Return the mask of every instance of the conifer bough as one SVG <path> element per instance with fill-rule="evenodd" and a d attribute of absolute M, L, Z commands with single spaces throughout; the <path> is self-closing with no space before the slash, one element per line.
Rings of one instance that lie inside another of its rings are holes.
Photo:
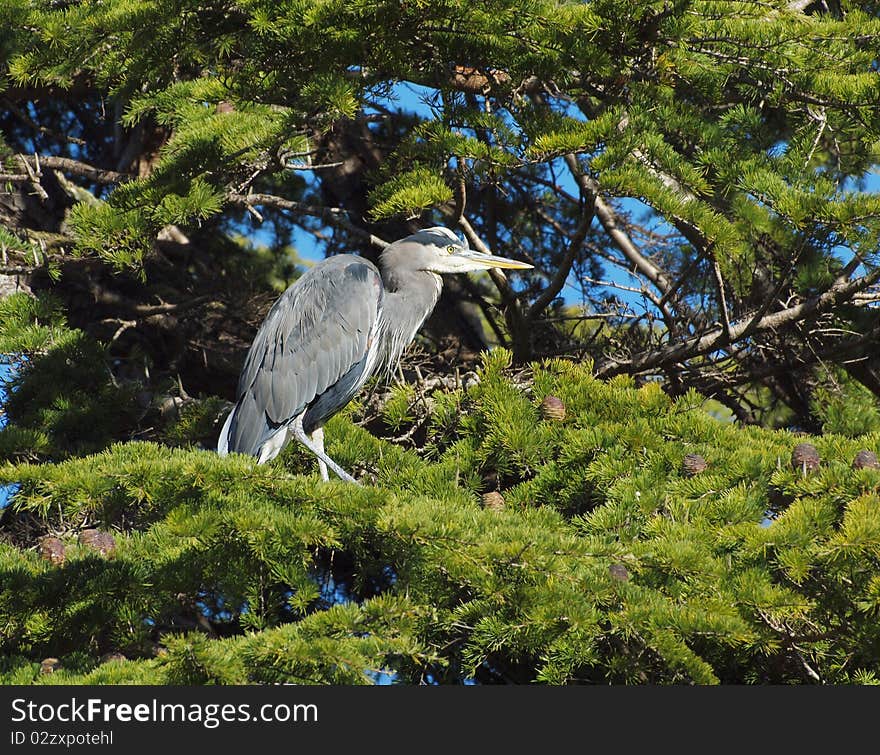
<path fill-rule="evenodd" d="M 0 334 L 0 352 L 17 361 L 0 434 L 0 481 L 17 489 L 0 518 L 0 679 L 1 683 L 180 684 L 425 683 L 877 683 L 880 666 L 880 471 L 858 452 L 880 450 L 879 201 L 869 176 L 880 156 L 880 20 L 873 5 L 859 2 L 559 2 L 548 0 L 465 2 L 203 0 L 54 3 L 0 0 L 0 291 Z M 389 241 L 437 224 L 462 231 L 471 245 L 536 265 L 523 275 L 451 278 L 422 334 L 432 357 L 402 364 L 419 416 L 395 401 L 394 432 L 356 399 L 327 423 L 329 455 L 376 484 L 341 488 L 310 475 L 312 459 L 291 443 L 270 466 L 212 453 L 246 351 L 271 304 L 303 271 L 289 241 L 313 238 L 326 256 L 353 251 L 375 263 Z M 822 466 L 805 476 L 788 462 L 795 445 L 815 445 Z M 75 541 L 89 528 L 113 534 L 112 558 Z M 535 398 L 553 395 L 565 405 L 565 421 L 545 421 Z M 685 454 L 695 449 L 713 464 L 694 477 L 681 470 Z M 446 367 L 444 391 L 418 379 L 430 365 Z M 463 385 L 448 365 L 466 362 L 480 377 Z M 64 562 L 39 546 L 44 536 L 62 539 Z M 503 491 L 504 507 L 481 506 L 485 491 Z"/>

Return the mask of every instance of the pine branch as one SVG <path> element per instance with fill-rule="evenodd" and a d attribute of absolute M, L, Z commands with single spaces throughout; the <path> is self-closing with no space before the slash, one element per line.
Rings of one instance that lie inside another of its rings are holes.
<path fill-rule="evenodd" d="M 312 205 L 290 200 L 274 195 L 259 193 L 244 195 L 236 193 L 229 193 L 226 198 L 230 203 L 247 208 L 257 205 L 267 206 L 285 210 L 296 214 L 317 217 L 332 225 L 342 228 L 379 249 L 384 249 L 389 243 L 353 223 L 348 217 L 348 213 L 342 209 Z"/>
<path fill-rule="evenodd" d="M 55 169 L 83 177 L 98 183 L 109 184 L 121 183 L 133 179 L 133 175 L 110 170 L 105 170 L 71 158 L 55 156 L 31 156 L 21 154 L 17 156 L 39 175 L 42 167 Z"/>
<path fill-rule="evenodd" d="M 773 330 L 830 310 L 851 299 L 856 294 L 870 287 L 880 279 L 880 267 L 869 274 L 849 282 L 837 282 L 821 294 L 810 298 L 799 304 L 765 315 L 759 319 L 746 319 L 730 326 L 729 332 L 722 326 L 678 343 L 671 344 L 655 351 L 646 353 L 627 361 L 615 359 L 607 360 L 598 367 L 597 375 L 605 377 L 621 373 L 636 374 L 667 365 L 685 361 L 694 357 L 704 355 L 754 333 Z"/>

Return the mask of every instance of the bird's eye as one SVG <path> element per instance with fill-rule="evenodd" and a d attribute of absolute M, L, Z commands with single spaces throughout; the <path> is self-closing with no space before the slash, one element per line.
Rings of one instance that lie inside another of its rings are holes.
<path fill-rule="evenodd" d="M 456 249 L 455 245 L 450 245 L 446 247 L 446 249 L 447 253 L 451 254 L 455 253 Z"/>

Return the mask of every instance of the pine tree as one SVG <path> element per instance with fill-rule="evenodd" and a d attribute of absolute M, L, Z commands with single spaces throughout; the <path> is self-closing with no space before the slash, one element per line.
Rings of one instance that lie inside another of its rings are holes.
<path fill-rule="evenodd" d="M 427 443 L 421 454 L 375 437 L 354 422 L 358 406 L 329 423 L 330 451 L 373 483 L 363 488 L 319 481 L 305 455 L 290 447 L 278 463 L 261 467 L 245 456 L 223 459 L 204 451 L 133 441 L 56 464 L 7 464 L 0 480 L 22 486 L 4 516 L 0 605 L 6 682 L 179 683 L 308 682 L 365 683 L 383 672 L 402 682 L 697 682 L 865 682 L 875 680 L 880 639 L 877 620 L 880 546 L 880 470 L 850 464 L 863 445 L 880 448 L 880 435 L 813 437 L 822 462 L 807 474 L 787 462 L 800 437 L 790 432 L 741 427 L 710 417 L 697 393 L 671 400 L 655 382 L 637 388 L 630 379 L 595 380 L 589 366 L 557 361 L 511 372 L 509 351 L 488 355 L 473 388 L 435 392 Z M 541 403 L 548 394 L 566 403 L 566 419 L 541 418 Z M 487 475 L 503 493 L 501 506 L 481 506 Z M 707 468 L 693 476 L 682 471 L 683 457 L 696 452 L 706 460 Z M 50 676 L 39 669 L 44 656 L 60 660 Z M 30 547 L 37 535 L 56 539 L 41 549 Z"/>
<path fill-rule="evenodd" d="M 880 20 L 872 3 L 557 0 L 421 3 L 291 0 L 45 2 L 0 0 L 0 242 L 0 349 L 11 365 L 0 445 L 0 483 L 11 486 L 0 519 L 0 679 L 7 683 L 370 683 L 387 676 L 401 683 L 872 683 L 880 672 L 880 469 L 880 327 L 878 321 L 880 202 L 865 182 L 880 145 Z M 291 446 L 271 465 L 212 453 L 247 345 L 272 301 L 301 271 L 293 234 L 311 233 L 325 252 L 356 251 L 374 259 L 386 243 L 426 224 L 455 226 L 477 247 L 535 262 L 532 276 L 452 279 L 401 386 L 379 381 L 327 426 L 328 452 L 367 483 L 363 488 L 319 481 L 312 457 Z M 412 84 L 425 94 L 422 108 L 394 102 Z"/>

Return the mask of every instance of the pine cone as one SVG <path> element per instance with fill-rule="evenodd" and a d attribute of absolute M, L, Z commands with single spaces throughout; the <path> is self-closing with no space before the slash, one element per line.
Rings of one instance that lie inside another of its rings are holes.
<path fill-rule="evenodd" d="M 629 580 L 629 572 L 623 564 L 615 563 L 610 565 L 608 570 L 611 577 L 613 580 L 624 582 Z"/>
<path fill-rule="evenodd" d="M 683 473 L 687 476 L 692 477 L 703 472 L 707 469 L 708 465 L 707 461 L 699 454 L 690 453 L 685 455 L 682 464 Z"/>
<path fill-rule="evenodd" d="M 99 662 L 101 664 L 112 661 L 126 661 L 127 657 L 123 654 L 117 651 L 113 651 L 106 653 L 100 657 Z"/>
<path fill-rule="evenodd" d="M 862 449 L 857 453 L 852 463 L 852 469 L 880 469 L 880 462 L 877 457 L 876 453 L 866 449 Z"/>
<path fill-rule="evenodd" d="M 503 85 L 509 83 L 511 79 L 507 72 L 497 69 L 487 69 L 486 71 L 466 65 L 455 65 L 449 79 L 450 86 L 461 91 L 474 94 L 486 94 L 492 89 L 492 85 Z"/>
<path fill-rule="evenodd" d="M 54 566 L 58 566 L 64 563 L 66 557 L 64 544 L 59 538 L 51 536 L 45 536 L 39 540 L 39 553 L 42 558 L 48 561 Z"/>
<path fill-rule="evenodd" d="M 113 554 L 116 548 L 116 543 L 115 539 L 111 534 L 94 529 L 87 529 L 80 532 L 78 539 L 80 545 L 99 552 L 103 556 L 108 556 Z"/>
<path fill-rule="evenodd" d="M 791 465 L 794 470 L 799 470 L 805 475 L 816 470 L 820 465 L 820 456 L 815 446 L 809 443 L 799 443 L 793 450 L 791 458 Z"/>
<path fill-rule="evenodd" d="M 565 419 L 566 413 L 565 406 L 561 399 L 555 396 L 549 395 L 541 402 L 541 413 L 544 419 L 556 421 L 561 421 Z"/>
<path fill-rule="evenodd" d="M 59 659 L 50 657 L 41 661 L 40 670 L 40 674 L 49 674 L 53 673 L 61 668 L 61 664 Z"/>
<path fill-rule="evenodd" d="M 484 508 L 499 511 L 505 509 L 505 501 L 501 493 L 497 491 L 492 491 L 484 494 L 482 498 Z"/>

